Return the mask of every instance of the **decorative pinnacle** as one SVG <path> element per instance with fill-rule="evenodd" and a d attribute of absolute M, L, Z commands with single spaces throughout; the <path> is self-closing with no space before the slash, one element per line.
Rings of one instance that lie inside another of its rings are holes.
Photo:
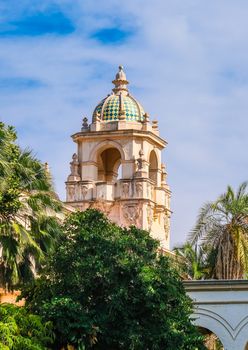
<path fill-rule="evenodd" d="M 146 113 L 142 116 L 144 117 L 144 121 L 145 123 L 149 123 L 149 115 L 150 114 Z"/>
<path fill-rule="evenodd" d="M 116 78 L 111 82 L 116 86 L 113 88 L 113 92 L 116 94 L 117 94 L 122 91 L 128 92 L 128 90 L 127 86 L 129 83 L 126 78 L 126 73 L 125 75 L 124 69 L 122 65 L 121 66 L 120 64 L 118 73 L 116 74 Z"/>
<path fill-rule="evenodd" d="M 152 129 L 157 130 L 158 130 L 158 121 L 157 120 L 153 120 L 152 123 Z"/>
<path fill-rule="evenodd" d="M 124 68 L 121 64 L 119 67 L 119 71 L 116 75 L 116 79 L 126 80 L 126 75 L 124 71 Z"/>
<path fill-rule="evenodd" d="M 86 117 L 85 116 L 82 120 L 82 131 L 84 129 L 88 129 L 89 125 L 88 124 L 88 118 Z"/>

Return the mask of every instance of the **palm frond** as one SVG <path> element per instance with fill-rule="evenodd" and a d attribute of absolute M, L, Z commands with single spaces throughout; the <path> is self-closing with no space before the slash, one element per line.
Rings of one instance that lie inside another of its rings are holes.
<path fill-rule="evenodd" d="M 246 181 L 242 183 L 239 187 L 237 191 L 236 197 L 237 199 L 238 200 L 244 197 L 245 196 L 248 183 L 248 181 L 247 183 Z"/>
<path fill-rule="evenodd" d="M 30 272 L 34 273 L 34 266 L 41 265 L 45 257 L 53 248 L 56 237 L 59 233 L 59 224 L 56 216 L 62 208 L 61 204 L 53 189 L 51 176 L 47 174 L 45 167 L 33 154 L 29 149 L 21 150 L 16 143 L 16 134 L 14 128 L 6 126 L 0 122 L 0 258 L 0 285 L 10 287 L 24 279 L 23 275 L 30 276 Z"/>
<path fill-rule="evenodd" d="M 207 229 L 207 226 L 209 222 L 208 217 L 212 215 L 213 211 L 213 207 L 211 202 L 208 202 L 204 204 L 200 210 L 195 227 L 191 230 L 189 236 L 188 234 L 188 239 L 191 244 L 193 245 L 197 243 L 202 237 L 205 233 Z"/>

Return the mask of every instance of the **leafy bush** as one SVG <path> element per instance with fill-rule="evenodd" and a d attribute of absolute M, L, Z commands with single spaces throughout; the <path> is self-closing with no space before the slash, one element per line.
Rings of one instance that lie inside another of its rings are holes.
<path fill-rule="evenodd" d="M 52 322 L 43 322 L 39 316 L 28 313 L 26 309 L 22 307 L 18 307 L 14 305 L 10 304 L 0 304 L 0 350 L 43 350 L 48 349 L 48 346 L 52 343 L 54 338 L 52 330 Z"/>

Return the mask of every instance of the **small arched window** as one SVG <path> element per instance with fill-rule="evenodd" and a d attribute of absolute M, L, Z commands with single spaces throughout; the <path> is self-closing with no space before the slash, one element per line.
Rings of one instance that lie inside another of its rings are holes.
<path fill-rule="evenodd" d="M 157 183 L 158 169 L 158 163 L 157 156 L 154 150 L 152 150 L 150 154 L 149 161 L 149 178 L 155 182 L 156 183 Z"/>
<path fill-rule="evenodd" d="M 117 180 L 119 172 L 119 170 L 121 162 L 121 155 L 118 149 L 114 148 L 108 148 L 103 151 L 99 153 L 97 158 L 98 170 L 98 181 L 113 182 Z"/>

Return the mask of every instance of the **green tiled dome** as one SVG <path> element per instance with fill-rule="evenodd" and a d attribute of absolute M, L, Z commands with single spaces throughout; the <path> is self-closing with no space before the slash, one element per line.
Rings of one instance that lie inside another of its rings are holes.
<path fill-rule="evenodd" d="M 106 121 L 111 121 L 118 120 L 120 115 L 121 107 L 122 103 L 123 119 L 129 121 L 142 121 L 143 119 L 144 111 L 140 104 L 133 98 L 129 96 L 122 96 L 113 94 L 109 96 L 98 104 L 93 114 L 93 117 L 99 116 L 101 120 Z"/>
<path fill-rule="evenodd" d="M 143 120 L 144 111 L 142 107 L 135 98 L 130 95 L 127 88 L 128 82 L 126 79 L 126 76 L 122 66 L 120 66 L 119 71 L 116 75 L 116 77 L 113 82 L 115 86 L 113 89 L 113 94 L 109 95 L 98 104 L 95 109 L 93 115 L 93 121 L 98 118 L 103 121 L 114 121 L 119 119 L 129 121 L 137 121 L 139 122 Z"/>

